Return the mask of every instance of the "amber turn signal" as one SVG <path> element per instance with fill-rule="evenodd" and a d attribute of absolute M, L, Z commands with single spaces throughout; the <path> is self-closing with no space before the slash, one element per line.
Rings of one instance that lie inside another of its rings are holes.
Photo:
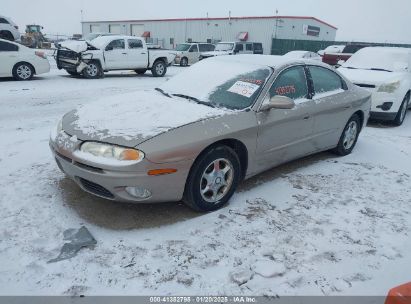
<path fill-rule="evenodd" d="M 156 170 L 152 170 L 148 171 L 148 175 L 153 176 L 163 175 L 170 174 L 177 172 L 177 169 L 154 169 Z"/>

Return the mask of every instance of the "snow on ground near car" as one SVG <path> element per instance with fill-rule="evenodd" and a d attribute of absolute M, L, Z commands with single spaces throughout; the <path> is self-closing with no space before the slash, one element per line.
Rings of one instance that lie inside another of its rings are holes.
<path fill-rule="evenodd" d="M 0 81 L 0 194 L 1 219 L 0 224 L 0 295 L 80 295 L 113 294 L 122 295 L 194 294 L 297 295 L 349 295 L 354 294 L 385 295 L 390 287 L 409 281 L 409 262 L 411 258 L 411 245 L 409 238 L 411 227 L 410 205 L 411 165 L 411 118 L 407 119 L 402 127 L 396 128 L 373 124 L 365 129 L 352 155 L 341 158 L 329 153 L 323 153 L 276 168 L 243 183 L 226 208 L 210 214 L 198 214 L 181 204 L 133 205 L 110 202 L 85 193 L 59 171 L 48 148 L 49 131 L 65 112 L 103 96 L 111 96 L 157 87 L 167 79 L 152 78 L 150 74 L 138 76 L 131 72 L 108 74 L 104 79 L 92 81 L 73 78 L 53 69 L 51 74 L 40 77 L 31 82 Z M 69 228 L 77 229 L 85 225 L 97 241 L 95 248 L 84 248 L 72 259 L 50 264 L 46 262 L 57 257 L 64 242 L 62 233 Z M 172 67 L 166 77 L 171 77 L 183 69 Z"/>

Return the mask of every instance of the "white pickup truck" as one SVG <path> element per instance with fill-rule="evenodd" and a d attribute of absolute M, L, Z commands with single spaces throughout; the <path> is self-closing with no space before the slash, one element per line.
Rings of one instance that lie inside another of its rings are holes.
<path fill-rule="evenodd" d="M 104 76 L 104 72 L 116 70 L 133 70 L 139 74 L 143 74 L 150 69 L 154 77 L 163 77 L 167 71 L 167 66 L 171 64 L 174 60 L 176 55 L 174 51 L 148 49 L 144 39 L 132 36 L 103 36 L 90 41 L 73 41 L 69 43 L 61 43 L 55 55 L 58 69 L 64 69 L 70 74 L 75 76 L 82 75 L 86 78 L 99 78 Z"/>

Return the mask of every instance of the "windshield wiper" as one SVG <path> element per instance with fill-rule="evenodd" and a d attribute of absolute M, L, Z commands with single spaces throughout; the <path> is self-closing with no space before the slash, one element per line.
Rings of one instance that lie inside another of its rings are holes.
<path fill-rule="evenodd" d="M 158 91 L 164 95 L 170 98 L 173 98 L 170 96 L 171 95 L 167 93 L 163 90 L 159 88 L 155 88 L 156 91 Z"/>
<path fill-rule="evenodd" d="M 379 68 L 372 68 L 368 70 L 379 71 L 392 72 L 391 70 L 390 70 Z"/>
<path fill-rule="evenodd" d="M 171 94 L 174 96 L 178 97 L 183 98 L 194 101 L 199 104 L 205 105 L 210 107 L 214 108 L 216 107 L 212 104 L 211 103 L 202 101 L 194 97 L 182 94 Z"/>

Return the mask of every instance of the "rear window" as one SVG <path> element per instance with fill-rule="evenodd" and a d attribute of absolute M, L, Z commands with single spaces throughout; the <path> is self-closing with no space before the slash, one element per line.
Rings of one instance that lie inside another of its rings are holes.
<path fill-rule="evenodd" d="M 338 90 L 343 88 L 343 84 L 342 80 L 339 75 L 325 68 L 312 66 L 309 66 L 308 68 L 310 72 L 314 87 L 315 94 L 317 94 L 334 91 Z"/>
<path fill-rule="evenodd" d="M 14 51 L 18 51 L 18 46 L 14 44 L 9 43 L 1 41 L 0 42 L 0 52 L 7 52 Z"/>
<path fill-rule="evenodd" d="M 253 49 L 253 48 L 252 44 L 246 44 L 246 50 L 248 51 L 252 51 Z"/>
<path fill-rule="evenodd" d="M 129 48 L 132 49 L 142 48 L 143 46 L 143 44 L 141 40 L 137 39 L 130 39 L 132 40 L 128 40 Z"/>

